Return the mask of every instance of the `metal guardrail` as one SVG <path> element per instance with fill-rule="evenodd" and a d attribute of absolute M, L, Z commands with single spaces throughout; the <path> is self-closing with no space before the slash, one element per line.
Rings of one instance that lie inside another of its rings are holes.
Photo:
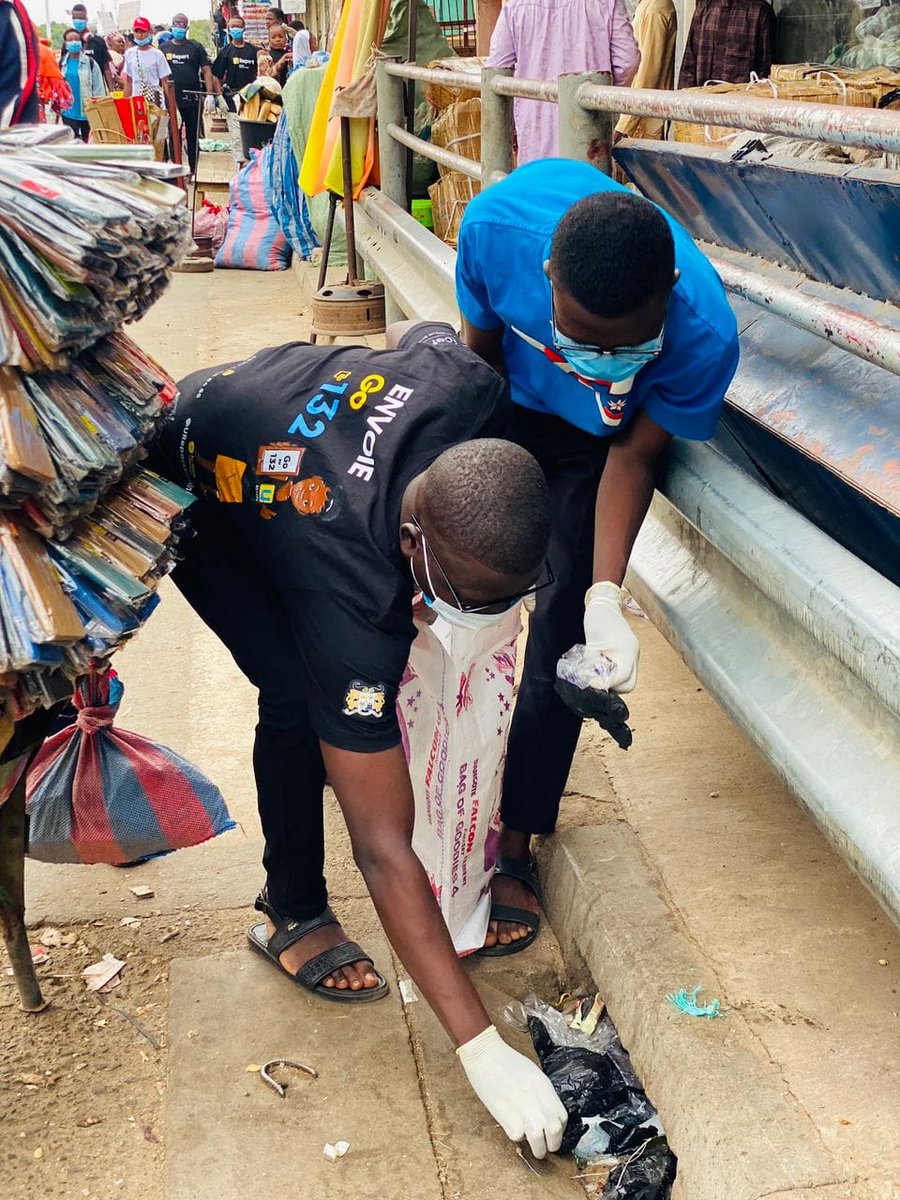
<path fill-rule="evenodd" d="M 567 75 L 555 82 L 517 79 L 500 69 L 482 71 L 481 85 L 483 117 L 481 164 L 455 155 L 407 132 L 392 118 L 386 97 L 392 82 L 403 80 L 439 83 L 451 88 L 473 90 L 479 78 L 471 73 L 435 70 L 385 60 L 378 65 L 379 97 L 385 97 L 384 114 L 379 106 L 379 125 L 391 135 L 381 143 L 384 192 L 404 205 L 396 146 L 400 145 L 489 186 L 511 168 L 511 117 L 508 100 L 517 96 L 559 103 L 561 156 L 585 159 L 608 173 L 613 116 L 618 112 L 730 125 L 847 145 L 900 151 L 900 113 L 734 96 L 706 97 L 695 94 L 609 87 L 592 81 L 601 76 Z M 841 304 L 796 293 L 796 289 L 718 259 L 712 260 L 726 289 L 859 357 L 900 375 L 900 335 Z M 385 162 L 396 161 L 396 180 L 384 178 Z M 832 128 L 837 120 L 848 122 L 844 128 Z"/>
<path fill-rule="evenodd" d="M 656 496 L 632 555 L 628 581 L 636 597 L 711 693 L 764 754 L 896 921 L 900 921 L 900 591 L 751 479 L 709 445 L 676 443 L 663 493 Z M 453 275 L 456 255 L 404 211 L 403 160 L 406 145 L 434 159 L 436 148 L 399 128 L 402 79 L 429 79 L 451 86 L 472 88 L 472 76 L 383 62 L 378 67 L 379 125 L 390 134 L 381 141 L 382 190 L 366 189 L 356 207 L 359 247 L 403 315 L 457 321 Z M 588 143 L 604 132 L 611 141 L 611 115 L 579 108 L 587 87 L 598 86 L 604 103 L 614 95 L 618 110 L 658 116 L 641 97 L 626 105 L 628 94 L 571 76 L 539 89 L 497 70 L 483 73 L 482 161 L 466 171 L 488 184 L 511 165 L 511 96 L 526 94 L 560 102 L 561 120 L 569 122 L 565 154 L 588 159 Z M 841 304 L 798 293 L 795 287 L 720 260 L 716 264 L 730 290 L 888 371 L 900 373 L 899 335 Z M 692 119 L 669 107 L 666 116 L 738 125 L 733 111 L 694 108 Z M 790 124 L 796 136 L 813 136 L 806 121 L 801 131 L 787 105 L 779 105 L 781 132 Z M 900 117 L 893 136 L 876 136 L 900 149 Z"/>

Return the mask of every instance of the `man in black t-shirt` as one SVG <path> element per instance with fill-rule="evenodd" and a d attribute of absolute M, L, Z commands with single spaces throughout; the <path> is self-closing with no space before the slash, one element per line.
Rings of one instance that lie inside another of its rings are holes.
<path fill-rule="evenodd" d="M 87 32 L 87 10 L 84 4 L 76 4 L 71 8 L 72 27 L 81 34 L 85 54 L 95 61 L 100 70 L 107 88 L 113 91 L 112 60 L 109 50 L 104 39 L 96 34 Z"/>
<path fill-rule="evenodd" d="M 172 578 L 260 693 L 253 759 L 265 846 L 266 885 L 255 906 L 267 917 L 249 930 L 251 946 L 316 996 L 357 1004 L 382 997 L 388 986 L 359 945 L 348 943 L 328 906 L 324 876 L 323 790 L 326 774 L 344 813 L 354 852 L 385 930 L 406 968 L 458 1047 L 459 1059 L 477 1095 L 513 1140 L 527 1135 L 535 1154 L 558 1148 L 567 1116 L 545 1075 L 501 1040 L 460 965 L 424 869 L 412 850 L 413 796 L 394 704 L 414 634 L 412 606 L 415 593 L 450 624 L 476 631 L 495 623 L 543 581 L 550 524 L 547 484 L 530 453 L 495 436 L 505 430 L 510 404 L 506 383 L 443 324 L 405 327 L 393 350 L 291 343 L 188 378 L 157 440 L 158 466 L 199 496 L 191 512 L 195 534 Z"/>
<path fill-rule="evenodd" d="M 176 102 L 185 132 L 189 165 L 192 172 L 196 172 L 198 153 L 198 137 L 201 112 L 199 91 L 204 90 L 211 101 L 214 91 L 213 79 L 207 50 L 198 42 L 188 38 L 189 20 L 185 14 L 179 13 L 172 18 L 173 40 L 165 44 L 161 51 L 169 64 L 175 91 Z"/>
<path fill-rule="evenodd" d="M 233 96 L 249 83 L 253 82 L 257 77 L 258 71 L 257 56 L 260 48 L 244 40 L 244 19 L 238 16 L 230 16 L 228 23 L 228 33 L 231 43 L 218 53 L 212 68 L 212 73 L 219 82 L 229 110 L 235 112 Z"/>

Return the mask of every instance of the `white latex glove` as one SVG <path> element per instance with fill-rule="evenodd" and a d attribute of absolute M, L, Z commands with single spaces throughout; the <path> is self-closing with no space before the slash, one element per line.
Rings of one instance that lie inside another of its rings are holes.
<path fill-rule="evenodd" d="M 604 655 L 614 663 L 614 669 L 608 684 L 609 690 L 619 693 L 627 693 L 633 690 L 636 684 L 640 650 L 640 643 L 622 612 L 622 592 L 620 587 L 611 582 L 598 582 L 586 592 L 584 625 L 586 646 L 589 651 Z"/>
<path fill-rule="evenodd" d="M 493 1025 L 456 1050 L 470 1083 L 479 1098 L 510 1139 L 517 1142 L 526 1137 L 534 1157 L 543 1158 L 547 1152 L 559 1150 L 568 1115 L 551 1083 L 536 1064 L 507 1045 Z"/>
<path fill-rule="evenodd" d="M 215 95 L 209 94 L 205 97 L 204 104 L 204 112 L 208 114 L 215 113 L 217 108 Z"/>

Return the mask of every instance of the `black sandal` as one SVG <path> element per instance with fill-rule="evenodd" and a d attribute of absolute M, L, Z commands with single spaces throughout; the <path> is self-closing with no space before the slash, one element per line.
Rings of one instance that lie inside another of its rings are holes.
<path fill-rule="evenodd" d="M 482 947 L 477 953 L 486 957 L 501 957 L 519 953 L 532 945 L 538 934 L 541 919 L 539 914 L 513 906 L 492 903 L 489 917 L 489 921 L 501 921 L 528 926 L 530 932 L 523 937 L 507 944 L 496 943 L 493 947 Z M 542 905 L 540 886 L 536 874 L 536 863 L 532 856 L 525 865 L 515 860 L 499 856 L 493 876 L 514 878 L 524 884 Z"/>
<path fill-rule="evenodd" d="M 356 942 L 346 941 L 315 956 L 293 973 L 286 969 L 278 959 L 285 950 L 308 934 L 329 924 L 340 924 L 328 905 L 318 917 L 303 921 L 282 917 L 270 906 L 264 889 L 255 902 L 255 908 L 268 916 L 276 925 L 275 933 L 269 938 L 265 922 L 250 927 L 247 936 L 251 947 L 271 962 L 302 988 L 322 998 L 341 1003 L 363 1003 L 375 1001 L 387 995 L 390 986 L 376 969 L 379 983 L 376 987 L 357 990 L 322 987 L 320 982 L 340 968 L 362 961 L 371 963 L 374 969 L 374 962 Z"/>

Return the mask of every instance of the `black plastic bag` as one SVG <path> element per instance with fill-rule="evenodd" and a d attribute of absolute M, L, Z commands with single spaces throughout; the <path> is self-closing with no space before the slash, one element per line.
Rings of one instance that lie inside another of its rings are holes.
<path fill-rule="evenodd" d="M 609 1056 L 584 1048 L 555 1045 L 544 1023 L 537 1017 L 529 1015 L 528 1024 L 533 1044 L 543 1071 L 547 1075 L 569 1115 L 561 1146 L 561 1152 L 572 1152 L 586 1129 L 581 1118 L 600 1115 L 619 1107 L 627 1102 L 629 1093 L 619 1070 Z"/>
<path fill-rule="evenodd" d="M 637 1157 L 612 1171 L 602 1194 L 602 1200 L 669 1200 L 672 1185 L 676 1175 L 677 1162 L 670 1150 L 665 1137 L 661 1136 L 646 1142 L 646 1147 Z"/>

